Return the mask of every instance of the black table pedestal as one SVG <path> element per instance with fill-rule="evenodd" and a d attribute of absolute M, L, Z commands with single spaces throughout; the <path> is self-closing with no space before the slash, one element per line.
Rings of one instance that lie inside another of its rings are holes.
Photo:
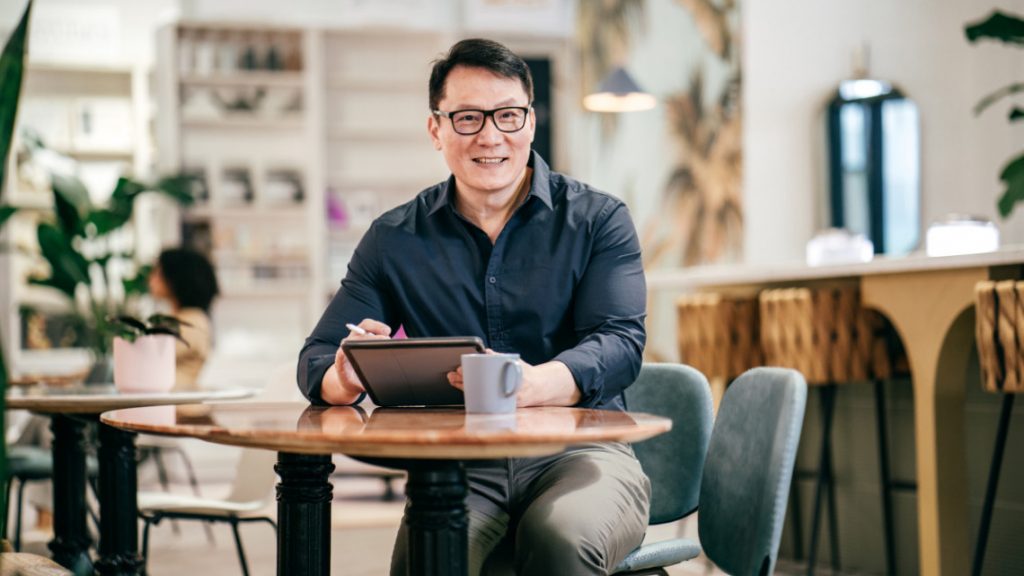
<path fill-rule="evenodd" d="M 91 542 L 86 523 L 86 487 L 85 422 L 70 416 L 56 414 L 51 417 L 53 467 L 53 519 L 54 537 L 48 545 L 55 561 L 75 573 L 91 572 L 89 549 Z"/>
<path fill-rule="evenodd" d="M 465 471 L 460 461 L 419 461 L 405 466 L 409 472 L 406 490 L 409 504 L 404 521 L 408 527 L 408 569 L 411 576 L 466 576 L 468 568 L 467 512 L 465 502 L 467 487 Z"/>
<path fill-rule="evenodd" d="M 281 480 L 277 487 L 278 515 L 278 546 L 277 575 L 282 576 L 302 575 L 307 576 L 330 576 L 330 559 L 331 503 L 333 496 L 333 488 L 328 479 L 334 468 L 330 455 L 310 455 L 279 452 L 275 469 Z"/>
<path fill-rule="evenodd" d="M 97 572 L 104 576 L 136 575 L 141 573 L 143 562 L 138 553 L 137 500 L 137 480 L 134 439 L 136 435 L 104 424 L 99 424 L 99 458 L 100 462 L 99 493 L 101 511 L 100 526 L 100 557 L 95 564 Z"/>

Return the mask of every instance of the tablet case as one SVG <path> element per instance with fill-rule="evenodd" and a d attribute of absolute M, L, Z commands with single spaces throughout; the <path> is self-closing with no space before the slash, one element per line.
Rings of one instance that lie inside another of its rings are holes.
<path fill-rule="evenodd" d="M 439 406 L 464 404 L 463 393 L 449 383 L 446 374 L 460 366 L 462 354 L 484 353 L 483 341 L 477 337 L 450 337 L 446 338 L 414 338 L 391 340 L 350 340 L 342 343 L 342 349 L 364 386 L 371 399 L 376 405 L 389 407 L 406 406 Z"/>

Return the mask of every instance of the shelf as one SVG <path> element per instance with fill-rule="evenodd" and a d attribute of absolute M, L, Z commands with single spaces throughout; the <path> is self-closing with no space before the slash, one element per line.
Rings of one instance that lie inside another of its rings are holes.
<path fill-rule="evenodd" d="M 225 267 L 240 267 L 263 266 L 272 267 L 305 266 L 309 264 L 309 254 L 307 249 L 301 252 L 283 253 L 273 253 L 254 255 L 243 254 L 233 250 L 218 249 L 213 252 L 213 259 L 218 266 Z"/>
<path fill-rule="evenodd" d="M 120 159 L 129 160 L 133 159 L 135 153 L 133 149 L 80 149 L 55 147 L 53 150 L 60 154 L 82 160 L 97 160 Z"/>
<path fill-rule="evenodd" d="M 302 71 L 281 71 L 277 72 L 263 71 L 240 71 L 235 73 L 221 73 L 209 75 L 190 74 L 181 76 L 179 81 L 184 85 L 207 86 L 231 86 L 286 87 L 303 87 L 304 77 Z"/>
<path fill-rule="evenodd" d="M 183 119 L 181 123 L 184 127 L 195 128 L 260 130 L 268 129 L 283 130 L 293 130 L 304 129 L 304 118 L 282 118 L 270 119 L 247 117 L 236 118 Z"/>
<path fill-rule="evenodd" d="M 327 82 L 327 90 L 354 91 L 381 91 L 385 92 L 398 91 L 412 91 L 423 92 L 426 87 L 422 81 L 398 80 L 379 81 L 371 80 L 362 80 L 332 79 Z"/>
<path fill-rule="evenodd" d="M 27 64 L 26 70 L 33 73 L 76 74 L 85 74 L 128 75 L 132 74 L 133 70 L 132 66 L 125 64 L 107 64 L 93 63 L 83 64 L 71 62 L 41 61 L 33 61 L 30 59 Z"/>
<path fill-rule="evenodd" d="M 232 298 L 271 298 L 288 297 L 305 298 L 308 294 L 309 287 L 308 284 L 288 284 L 274 285 L 268 282 L 268 285 L 255 285 L 247 286 L 227 287 L 222 290 L 221 297 Z"/>
<path fill-rule="evenodd" d="M 184 212 L 184 216 L 191 220 L 218 218 L 241 219 L 259 218 L 264 219 L 271 218 L 276 219 L 280 218 L 299 219 L 305 216 L 305 205 L 286 204 L 278 207 L 272 206 L 253 205 L 232 207 L 197 206 L 189 208 Z"/>
<path fill-rule="evenodd" d="M 328 134 L 328 138 L 330 142 L 363 142 L 367 141 L 384 142 L 398 142 L 421 141 L 427 144 L 427 135 L 422 131 L 371 131 L 364 129 L 351 129 L 335 126 L 329 129 Z"/>

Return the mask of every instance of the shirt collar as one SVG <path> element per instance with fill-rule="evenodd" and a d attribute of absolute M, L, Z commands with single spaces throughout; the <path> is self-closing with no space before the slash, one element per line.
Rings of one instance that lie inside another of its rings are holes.
<path fill-rule="evenodd" d="M 527 165 L 533 169 L 532 180 L 530 190 L 524 202 L 534 196 L 540 199 L 549 209 L 553 209 L 550 187 L 550 169 L 546 163 L 536 151 L 531 151 L 531 155 Z M 446 181 L 440 184 L 439 192 L 428 213 L 432 215 L 443 206 L 451 204 L 454 208 L 452 195 L 448 192 L 455 189 L 455 180 L 454 175 L 450 175 Z"/>

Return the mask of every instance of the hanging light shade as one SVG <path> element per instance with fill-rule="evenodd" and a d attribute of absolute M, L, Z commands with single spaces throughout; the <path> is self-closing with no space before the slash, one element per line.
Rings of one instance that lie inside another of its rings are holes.
<path fill-rule="evenodd" d="M 657 102 L 654 96 L 643 91 L 623 67 L 616 67 L 601 83 L 597 91 L 584 97 L 583 104 L 587 110 L 598 112 L 625 112 L 649 110 L 655 106 Z"/>

